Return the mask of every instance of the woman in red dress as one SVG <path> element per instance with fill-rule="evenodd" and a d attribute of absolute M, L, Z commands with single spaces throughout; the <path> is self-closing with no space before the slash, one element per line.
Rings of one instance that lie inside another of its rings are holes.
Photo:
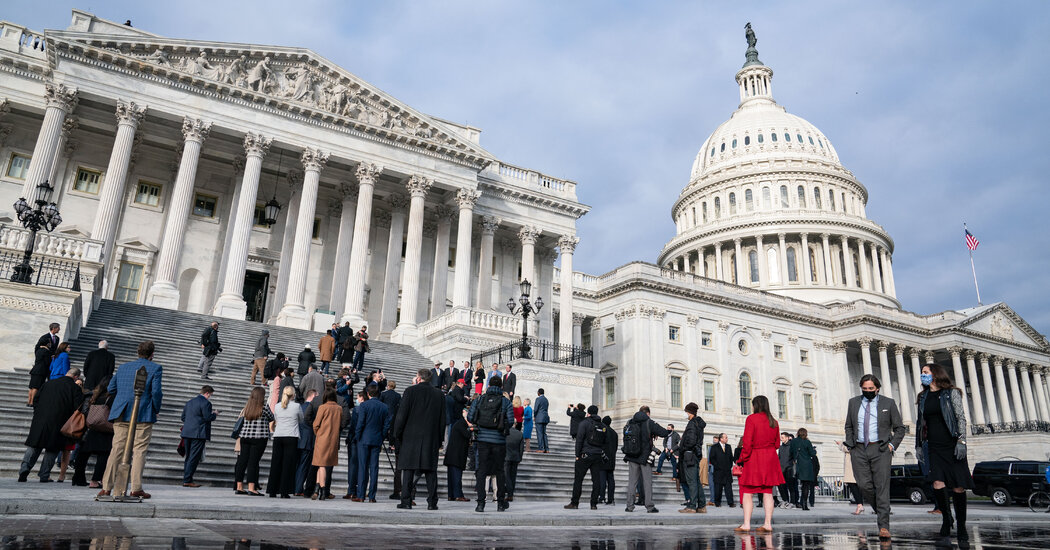
<path fill-rule="evenodd" d="M 753 413 L 747 417 L 741 445 L 742 449 L 738 463 L 743 469 L 739 482 L 742 497 L 741 502 L 744 514 L 744 523 L 735 531 L 746 532 L 751 529 L 751 518 L 754 506 L 750 494 L 761 494 L 765 517 L 763 525 L 756 530 L 760 533 L 767 533 L 772 531 L 771 521 L 774 507 L 772 489 L 785 482 L 777 452 L 780 443 L 779 424 L 770 412 L 768 399 L 762 395 L 752 398 Z"/>

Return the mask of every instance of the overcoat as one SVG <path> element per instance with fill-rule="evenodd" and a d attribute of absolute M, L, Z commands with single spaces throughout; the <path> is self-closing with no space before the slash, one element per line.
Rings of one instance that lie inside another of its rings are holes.
<path fill-rule="evenodd" d="M 438 463 L 438 452 L 443 442 L 446 426 L 446 416 L 445 397 L 441 390 L 426 383 L 418 383 L 405 389 L 393 427 L 393 435 L 401 446 L 398 455 L 398 465 L 400 470 L 436 470 Z"/>
<path fill-rule="evenodd" d="M 318 409 L 312 425 L 315 438 L 312 465 L 329 467 L 337 465 L 340 446 L 339 438 L 342 425 L 343 408 L 334 400 L 324 404 Z"/>
<path fill-rule="evenodd" d="M 83 403 L 84 395 L 81 389 L 71 377 L 64 376 L 48 382 L 41 388 L 34 401 L 35 407 L 29 433 L 25 441 L 25 446 L 33 448 L 43 448 L 50 452 L 62 451 L 68 441 L 59 431 L 72 414 Z"/>

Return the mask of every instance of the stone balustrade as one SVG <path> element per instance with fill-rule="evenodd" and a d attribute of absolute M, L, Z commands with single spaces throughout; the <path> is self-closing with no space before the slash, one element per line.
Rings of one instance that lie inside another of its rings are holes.
<path fill-rule="evenodd" d="M 575 182 L 556 178 L 531 170 L 499 162 L 494 160 L 486 170 L 490 176 L 509 183 L 531 187 L 536 187 L 550 193 L 572 198 L 576 197 Z"/>
<path fill-rule="evenodd" d="M 50 233 L 38 232 L 34 254 L 80 262 L 102 263 L 103 242 L 86 238 Z M 0 248 L 18 251 L 24 250 L 28 242 L 30 232 L 22 228 L 6 225 L 0 227 Z"/>
<path fill-rule="evenodd" d="M 520 335 L 522 327 L 522 319 L 508 314 L 471 309 L 467 310 L 459 310 L 453 309 L 420 325 L 421 332 L 424 338 L 436 335 L 453 327 L 461 327 L 465 325 L 470 328 Z"/>
<path fill-rule="evenodd" d="M 14 52 L 46 60 L 46 49 L 47 43 L 44 34 L 7 21 L 0 21 L 0 49 Z"/>

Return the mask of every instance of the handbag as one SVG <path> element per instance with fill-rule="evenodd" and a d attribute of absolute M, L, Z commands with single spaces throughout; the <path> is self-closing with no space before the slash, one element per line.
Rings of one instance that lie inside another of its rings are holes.
<path fill-rule="evenodd" d="M 231 435 L 231 439 L 239 439 L 241 430 L 242 430 L 243 426 L 245 420 L 243 416 L 239 416 L 236 421 L 233 429 Z"/>
<path fill-rule="evenodd" d="M 75 410 L 60 429 L 61 434 L 67 438 L 76 439 L 80 439 L 83 435 L 87 427 L 85 416 L 79 410 Z"/>
<path fill-rule="evenodd" d="M 734 464 L 731 471 L 732 475 L 736 477 L 742 476 L 743 472 L 743 467 L 740 465 Z"/>
<path fill-rule="evenodd" d="M 113 425 L 108 419 L 109 415 L 111 411 L 109 407 L 103 404 L 92 404 L 89 408 L 86 417 L 87 427 L 94 431 L 113 434 Z"/>

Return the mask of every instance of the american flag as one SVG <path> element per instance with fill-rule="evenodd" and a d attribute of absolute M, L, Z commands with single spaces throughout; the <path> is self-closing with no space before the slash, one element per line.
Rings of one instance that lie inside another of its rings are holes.
<path fill-rule="evenodd" d="M 965 233 L 965 238 L 967 246 L 970 251 L 976 250 L 979 244 L 978 240 L 973 234 L 968 231 L 968 229 L 964 229 Z"/>

